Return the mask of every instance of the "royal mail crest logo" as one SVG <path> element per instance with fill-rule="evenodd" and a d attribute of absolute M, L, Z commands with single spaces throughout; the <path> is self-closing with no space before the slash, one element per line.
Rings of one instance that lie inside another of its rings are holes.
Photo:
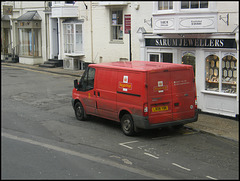
<path fill-rule="evenodd" d="M 119 88 L 123 89 L 123 91 L 133 90 L 132 89 L 132 83 L 129 83 L 128 80 L 128 76 L 123 76 L 123 82 L 119 82 Z"/>

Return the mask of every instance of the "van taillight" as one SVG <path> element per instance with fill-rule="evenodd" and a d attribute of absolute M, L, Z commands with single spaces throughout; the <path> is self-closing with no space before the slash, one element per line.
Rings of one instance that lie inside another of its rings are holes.
<path fill-rule="evenodd" d="M 148 116 L 148 106 L 146 102 L 143 106 L 143 116 Z"/>
<path fill-rule="evenodd" d="M 197 109 L 197 97 L 195 97 L 195 109 Z"/>

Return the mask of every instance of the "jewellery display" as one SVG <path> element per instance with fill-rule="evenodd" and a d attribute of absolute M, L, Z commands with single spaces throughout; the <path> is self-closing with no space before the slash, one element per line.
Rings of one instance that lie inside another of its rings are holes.
<path fill-rule="evenodd" d="M 205 90 L 220 92 L 219 91 L 219 83 L 221 83 L 221 89 L 220 91 L 226 93 L 236 93 L 237 70 L 237 59 L 230 55 L 223 57 L 221 64 L 220 63 L 219 61 L 219 57 L 215 55 L 209 55 L 206 59 L 206 85 Z M 221 81 L 219 75 L 219 70 L 220 70 L 222 74 Z M 220 67 L 219 68 L 219 64 L 222 66 Z"/>
<path fill-rule="evenodd" d="M 237 73 L 237 60 L 232 56 L 228 55 L 228 56 L 223 57 L 222 62 L 222 92 L 229 93 L 236 93 L 236 89 Z"/>

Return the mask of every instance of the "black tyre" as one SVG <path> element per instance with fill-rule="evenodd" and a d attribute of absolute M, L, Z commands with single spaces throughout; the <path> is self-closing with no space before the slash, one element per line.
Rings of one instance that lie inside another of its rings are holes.
<path fill-rule="evenodd" d="M 134 123 L 131 115 L 129 114 L 125 114 L 121 119 L 121 127 L 124 134 L 128 136 L 132 136 L 135 135 L 134 127 Z"/>
<path fill-rule="evenodd" d="M 76 118 L 81 121 L 85 120 L 85 112 L 83 107 L 81 103 L 79 102 L 77 102 L 74 107 L 75 113 Z"/>

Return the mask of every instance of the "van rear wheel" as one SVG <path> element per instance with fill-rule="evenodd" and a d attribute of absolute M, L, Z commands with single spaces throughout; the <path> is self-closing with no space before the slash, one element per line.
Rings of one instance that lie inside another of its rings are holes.
<path fill-rule="evenodd" d="M 121 119 L 121 127 L 124 134 L 128 136 L 132 136 L 135 135 L 134 127 L 134 123 L 131 115 L 129 114 L 125 114 Z"/>
<path fill-rule="evenodd" d="M 74 107 L 75 113 L 76 118 L 81 121 L 85 120 L 85 118 L 84 113 L 85 115 L 84 109 L 81 103 L 79 102 L 77 102 Z"/>

